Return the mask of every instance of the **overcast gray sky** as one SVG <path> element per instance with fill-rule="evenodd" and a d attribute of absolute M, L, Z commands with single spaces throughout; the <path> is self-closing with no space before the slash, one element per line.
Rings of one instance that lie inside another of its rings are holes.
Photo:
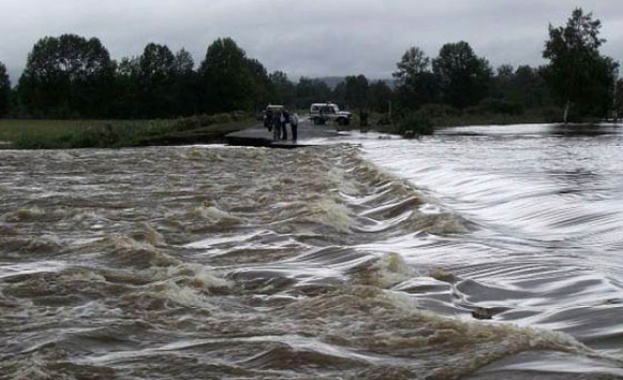
<path fill-rule="evenodd" d="M 437 0 L 429 1 L 405 0 L 108 0 L 0 0 L 0 60 L 8 67 L 14 85 L 26 62 L 27 56 L 36 42 L 43 37 L 72 33 L 87 37 L 98 37 L 107 48 L 113 59 L 140 55 L 146 44 L 153 42 L 167 45 L 174 52 L 183 47 L 192 53 L 197 65 L 203 58 L 208 45 L 218 37 L 231 37 L 252 57 L 263 63 L 269 71 L 282 70 L 295 80 L 300 76 L 337 76 L 363 73 L 370 78 L 389 78 L 405 49 L 411 46 L 420 46 L 430 57 L 435 57 L 443 43 L 465 40 L 470 43 L 478 55 L 487 58 L 494 67 L 504 63 L 538 65 L 544 63 L 541 56 L 549 22 L 557 27 L 564 24 L 575 7 L 581 7 L 602 21 L 602 37 L 608 40 L 601 51 L 619 61 L 623 60 L 623 3 L 618 0 Z"/>

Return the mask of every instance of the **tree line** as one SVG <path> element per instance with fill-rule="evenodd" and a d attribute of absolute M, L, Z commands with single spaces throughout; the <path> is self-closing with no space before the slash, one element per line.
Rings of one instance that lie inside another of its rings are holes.
<path fill-rule="evenodd" d="M 611 115 L 622 107 L 623 83 L 618 77 L 618 62 L 601 54 L 599 49 L 605 41 L 599 37 L 600 21 L 576 8 L 565 26 L 557 27 L 549 26 L 543 56 L 549 63 L 540 67 L 502 65 L 494 70 L 486 58 L 478 56 L 467 41 L 443 44 L 435 58 L 428 57 L 423 50 L 415 46 L 408 48 L 397 63 L 393 77 L 395 85 L 390 87 L 385 81 L 371 81 L 363 75 L 348 76 L 333 89 L 320 79 L 302 77 L 295 83 L 282 71 L 268 72 L 261 62 L 252 58 L 230 38 L 220 38 L 209 45 L 201 62 L 197 66 L 189 52 L 183 49 L 173 53 L 166 45 L 148 43 L 140 56 L 114 60 L 99 39 L 68 34 L 40 39 L 29 53 L 25 69 L 16 86 L 12 88 L 5 66 L 0 61 L 0 116 L 43 118 L 94 118 L 139 119 L 168 118 L 239 110 L 258 111 L 270 103 L 282 103 L 294 108 L 306 108 L 313 102 L 331 100 L 349 108 L 385 112 L 392 106 L 399 112 L 410 112 L 431 106 L 469 112 L 490 112 L 521 116 L 526 110 L 561 110 L 565 121 L 569 115 L 603 117 Z"/>
<path fill-rule="evenodd" d="M 619 63 L 600 53 L 599 49 L 606 40 L 599 38 L 601 22 L 593 19 L 592 13 L 585 14 L 581 8 L 575 8 L 565 26 L 548 28 L 549 36 L 542 54 L 550 63 L 540 67 L 502 65 L 494 72 L 487 60 L 476 55 L 470 45 L 463 41 L 444 45 L 436 58 L 430 59 L 420 48 L 412 47 L 405 52 L 394 75 L 398 83 L 397 96 L 407 109 L 417 109 L 426 104 L 444 104 L 460 109 L 475 107 L 477 111 L 520 114 L 527 109 L 549 110 L 560 106 L 563 110 L 561 117 L 566 122 L 571 113 L 576 120 L 586 117 L 617 117 L 623 102 L 623 82 L 619 77 Z"/>

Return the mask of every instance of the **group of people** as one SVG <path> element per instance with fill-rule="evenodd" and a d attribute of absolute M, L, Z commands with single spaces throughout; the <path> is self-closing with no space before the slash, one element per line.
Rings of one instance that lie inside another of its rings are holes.
<path fill-rule="evenodd" d="M 288 140 L 287 125 L 289 124 L 291 129 L 292 139 L 293 143 L 297 141 L 297 135 L 299 116 L 295 113 L 291 114 L 285 109 L 277 110 L 275 111 L 268 109 L 265 114 L 265 118 L 264 123 L 270 132 L 272 129 L 273 137 L 273 141 L 284 140 Z"/>

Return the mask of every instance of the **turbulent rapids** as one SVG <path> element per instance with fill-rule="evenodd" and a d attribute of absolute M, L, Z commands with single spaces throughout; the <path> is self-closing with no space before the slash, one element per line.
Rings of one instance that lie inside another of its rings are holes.
<path fill-rule="evenodd" d="M 480 270 L 495 278 L 511 271 L 529 287 L 531 277 L 546 270 L 535 262 L 493 270 L 491 261 L 464 256 L 466 249 L 477 244 L 466 239 L 482 228 L 478 222 L 445 208 L 412 184 L 364 159 L 360 147 L 348 144 L 290 150 L 214 147 L 179 147 L 118 150 L 0 151 L 0 379 L 439 379 L 516 377 L 552 374 L 558 368 L 565 378 L 605 378 L 623 376 L 623 357 L 618 350 L 622 325 L 612 323 L 598 346 L 591 345 L 591 333 L 574 334 L 563 326 L 581 325 L 584 318 L 607 318 L 620 311 L 621 289 L 612 283 L 583 272 L 571 286 L 560 269 L 544 294 L 529 294 L 517 284 L 491 283 L 477 275 Z M 568 288 L 595 287 L 608 284 L 594 314 L 584 313 L 579 306 L 557 311 L 538 309 L 539 302 Z"/>

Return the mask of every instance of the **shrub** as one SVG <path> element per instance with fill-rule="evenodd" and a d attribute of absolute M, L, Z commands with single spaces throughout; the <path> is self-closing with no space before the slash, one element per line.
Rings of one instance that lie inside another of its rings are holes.
<path fill-rule="evenodd" d="M 434 128 L 433 124 L 429 118 L 420 114 L 419 112 L 418 112 L 408 114 L 402 118 L 402 120 L 398 123 L 396 132 L 406 138 L 413 138 L 422 135 L 430 135 L 434 134 Z"/>
<path fill-rule="evenodd" d="M 172 128 L 178 131 L 190 130 L 192 129 L 199 128 L 201 125 L 201 121 L 198 116 L 194 116 L 190 117 L 182 118 L 179 119 L 173 124 Z"/>
<path fill-rule="evenodd" d="M 462 112 L 458 109 L 449 105 L 443 104 L 430 104 L 426 104 L 419 108 L 417 112 L 418 115 L 423 118 L 432 119 L 452 117 L 460 116 Z"/>
<path fill-rule="evenodd" d="M 242 121 L 247 119 L 250 117 L 246 112 L 242 111 L 238 110 L 240 111 L 234 111 L 230 113 L 230 118 L 231 116 L 232 121 Z"/>

